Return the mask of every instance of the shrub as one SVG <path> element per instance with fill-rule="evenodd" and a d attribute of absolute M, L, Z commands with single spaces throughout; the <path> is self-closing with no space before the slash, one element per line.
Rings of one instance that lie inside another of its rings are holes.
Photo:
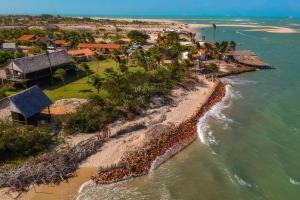
<path fill-rule="evenodd" d="M 132 41 L 130 42 L 141 44 L 145 44 L 147 40 L 148 39 L 150 38 L 149 35 L 146 34 L 142 32 L 135 30 L 131 31 L 130 31 L 127 36 L 128 36 L 128 38 Z"/>
<path fill-rule="evenodd" d="M 0 124 L 0 161 L 4 161 L 10 159 L 26 157 L 34 155 L 47 149 L 53 144 L 56 143 L 50 132 L 50 128 L 45 126 L 26 126 L 15 124 L 11 122 L 7 121 L 2 121 L 1 119 Z"/>
<path fill-rule="evenodd" d="M 207 68 L 208 73 L 214 73 L 219 71 L 219 67 L 215 64 L 214 63 L 210 63 L 207 67 Z"/>
<path fill-rule="evenodd" d="M 95 132 L 99 130 L 107 123 L 111 122 L 116 119 L 117 114 L 112 108 L 108 107 L 103 107 L 104 101 L 101 97 L 97 96 L 92 96 L 88 103 L 77 109 L 78 110 L 74 113 L 68 114 L 63 118 L 63 124 L 62 122 L 63 129 L 65 134 L 70 135 L 80 133 L 88 133 Z"/>
<path fill-rule="evenodd" d="M 8 62 L 8 60 L 12 58 L 12 55 L 11 54 L 4 51 L 0 51 L 0 64 L 4 64 Z"/>

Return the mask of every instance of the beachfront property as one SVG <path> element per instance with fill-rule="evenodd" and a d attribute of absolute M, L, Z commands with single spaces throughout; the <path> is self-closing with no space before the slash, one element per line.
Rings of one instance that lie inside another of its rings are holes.
<path fill-rule="evenodd" d="M 70 69 L 75 67 L 73 61 L 66 51 L 56 51 L 56 52 L 41 54 L 36 56 L 20 58 L 11 60 L 9 64 L 1 68 L 0 69 L 0 80 L 3 85 L 10 84 L 21 83 L 25 83 L 33 81 L 39 81 L 42 79 L 48 79 L 48 80 L 52 77 L 55 70 L 59 68 Z"/>
<path fill-rule="evenodd" d="M 29 88 L 9 97 L 10 106 L 9 107 L 11 113 L 11 117 L 13 121 L 19 123 L 29 125 L 35 125 L 39 123 L 37 122 L 43 121 L 47 121 L 51 120 L 50 105 L 52 105 L 52 101 L 48 98 L 38 86 L 34 86 L 34 87 Z M 46 109 L 47 111 L 45 112 L 41 112 Z"/>

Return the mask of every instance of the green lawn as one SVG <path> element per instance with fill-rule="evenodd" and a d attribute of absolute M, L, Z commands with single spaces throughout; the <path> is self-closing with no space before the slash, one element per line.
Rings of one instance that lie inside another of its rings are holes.
<path fill-rule="evenodd" d="M 68 76 L 66 80 L 66 84 L 64 85 L 58 81 L 57 80 L 55 85 L 48 87 L 43 88 L 45 93 L 49 96 L 51 100 L 55 101 L 55 100 L 71 98 L 88 98 L 88 96 L 92 94 L 95 90 L 92 86 L 87 83 L 88 81 L 88 76 L 86 76 L 85 72 L 81 72 L 80 75 L 81 78 L 79 78 L 75 75 Z M 102 74 L 106 68 L 117 68 L 117 63 L 113 60 L 109 59 L 107 60 L 101 61 L 97 61 L 89 62 L 90 69 L 95 73 Z"/>

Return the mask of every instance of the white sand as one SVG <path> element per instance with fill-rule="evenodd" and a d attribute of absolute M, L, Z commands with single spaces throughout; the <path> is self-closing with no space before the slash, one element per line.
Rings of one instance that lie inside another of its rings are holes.
<path fill-rule="evenodd" d="M 261 31 L 273 33 L 297 33 L 297 31 L 295 29 L 286 27 L 272 26 L 268 26 L 249 24 L 216 24 L 218 28 L 219 27 L 236 27 L 250 28 L 252 29 L 246 31 Z M 213 26 L 210 24 L 189 24 L 189 26 L 190 30 L 195 31 L 198 29 L 209 28 Z"/>
<path fill-rule="evenodd" d="M 163 124 L 170 124 L 178 125 L 193 116 L 197 110 L 199 110 L 201 107 L 207 100 L 214 90 L 217 84 L 216 82 L 210 82 L 201 77 L 200 78 L 203 82 L 198 84 L 198 87 L 193 91 L 189 91 L 186 96 L 181 97 L 180 101 L 176 107 L 172 107 L 160 113 L 153 114 L 151 119 L 147 118 L 144 120 L 148 123 L 151 123 L 159 118 L 163 119 Z M 122 138 L 116 139 L 112 139 L 108 142 L 101 148 L 99 152 L 88 158 L 86 162 L 83 163 L 81 167 L 105 167 L 110 166 L 114 164 L 118 164 L 125 152 L 129 152 L 142 147 L 145 142 L 146 134 L 147 130 L 142 130 L 126 134 Z"/>

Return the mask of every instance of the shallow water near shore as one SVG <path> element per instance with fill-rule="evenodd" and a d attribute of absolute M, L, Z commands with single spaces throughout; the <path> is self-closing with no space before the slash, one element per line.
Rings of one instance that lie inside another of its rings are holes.
<path fill-rule="evenodd" d="M 81 168 L 77 171 L 76 176 L 69 179 L 68 182 L 63 182 L 58 185 L 45 185 L 35 186 L 35 188 L 30 190 L 29 192 L 23 195 L 20 199 L 23 200 L 69 200 L 74 199 L 77 195 L 78 189 L 82 184 L 83 183 L 89 180 L 91 176 L 95 174 L 97 172 L 97 168 L 87 167 L 83 168 Z"/>
<path fill-rule="evenodd" d="M 300 83 L 300 33 L 288 34 L 260 32 L 247 32 L 248 28 L 228 27 L 219 27 L 217 33 L 217 40 L 234 40 L 239 44 L 238 49 L 250 49 L 258 53 L 261 58 L 275 66 L 277 70 L 261 71 L 224 79 L 225 82 L 229 82 L 232 86 L 228 87 L 228 98 L 204 119 L 200 120 L 198 125 L 199 135 L 199 140 L 147 176 L 134 179 L 109 186 L 101 187 L 92 187 L 85 190 L 76 198 L 80 200 L 113 199 L 181 199 L 185 200 L 196 199 L 228 200 L 235 199 L 266 199 L 279 200 L 283 199 L 296 200 L 300 199 Z M 241 19 L 243 23 L 250 23 L 297 28 L 296 24 L 300 24 L 300 20 L 287 19 L 283 20 L 267 19 Z M 214 20 L 184 20 L 188 23 L 212 23 Z M 202 32 L 211 39 L 212 29 L 206 29 Z M 234 23 L 224 19 L 218 19 L 218 23 Z"/>

